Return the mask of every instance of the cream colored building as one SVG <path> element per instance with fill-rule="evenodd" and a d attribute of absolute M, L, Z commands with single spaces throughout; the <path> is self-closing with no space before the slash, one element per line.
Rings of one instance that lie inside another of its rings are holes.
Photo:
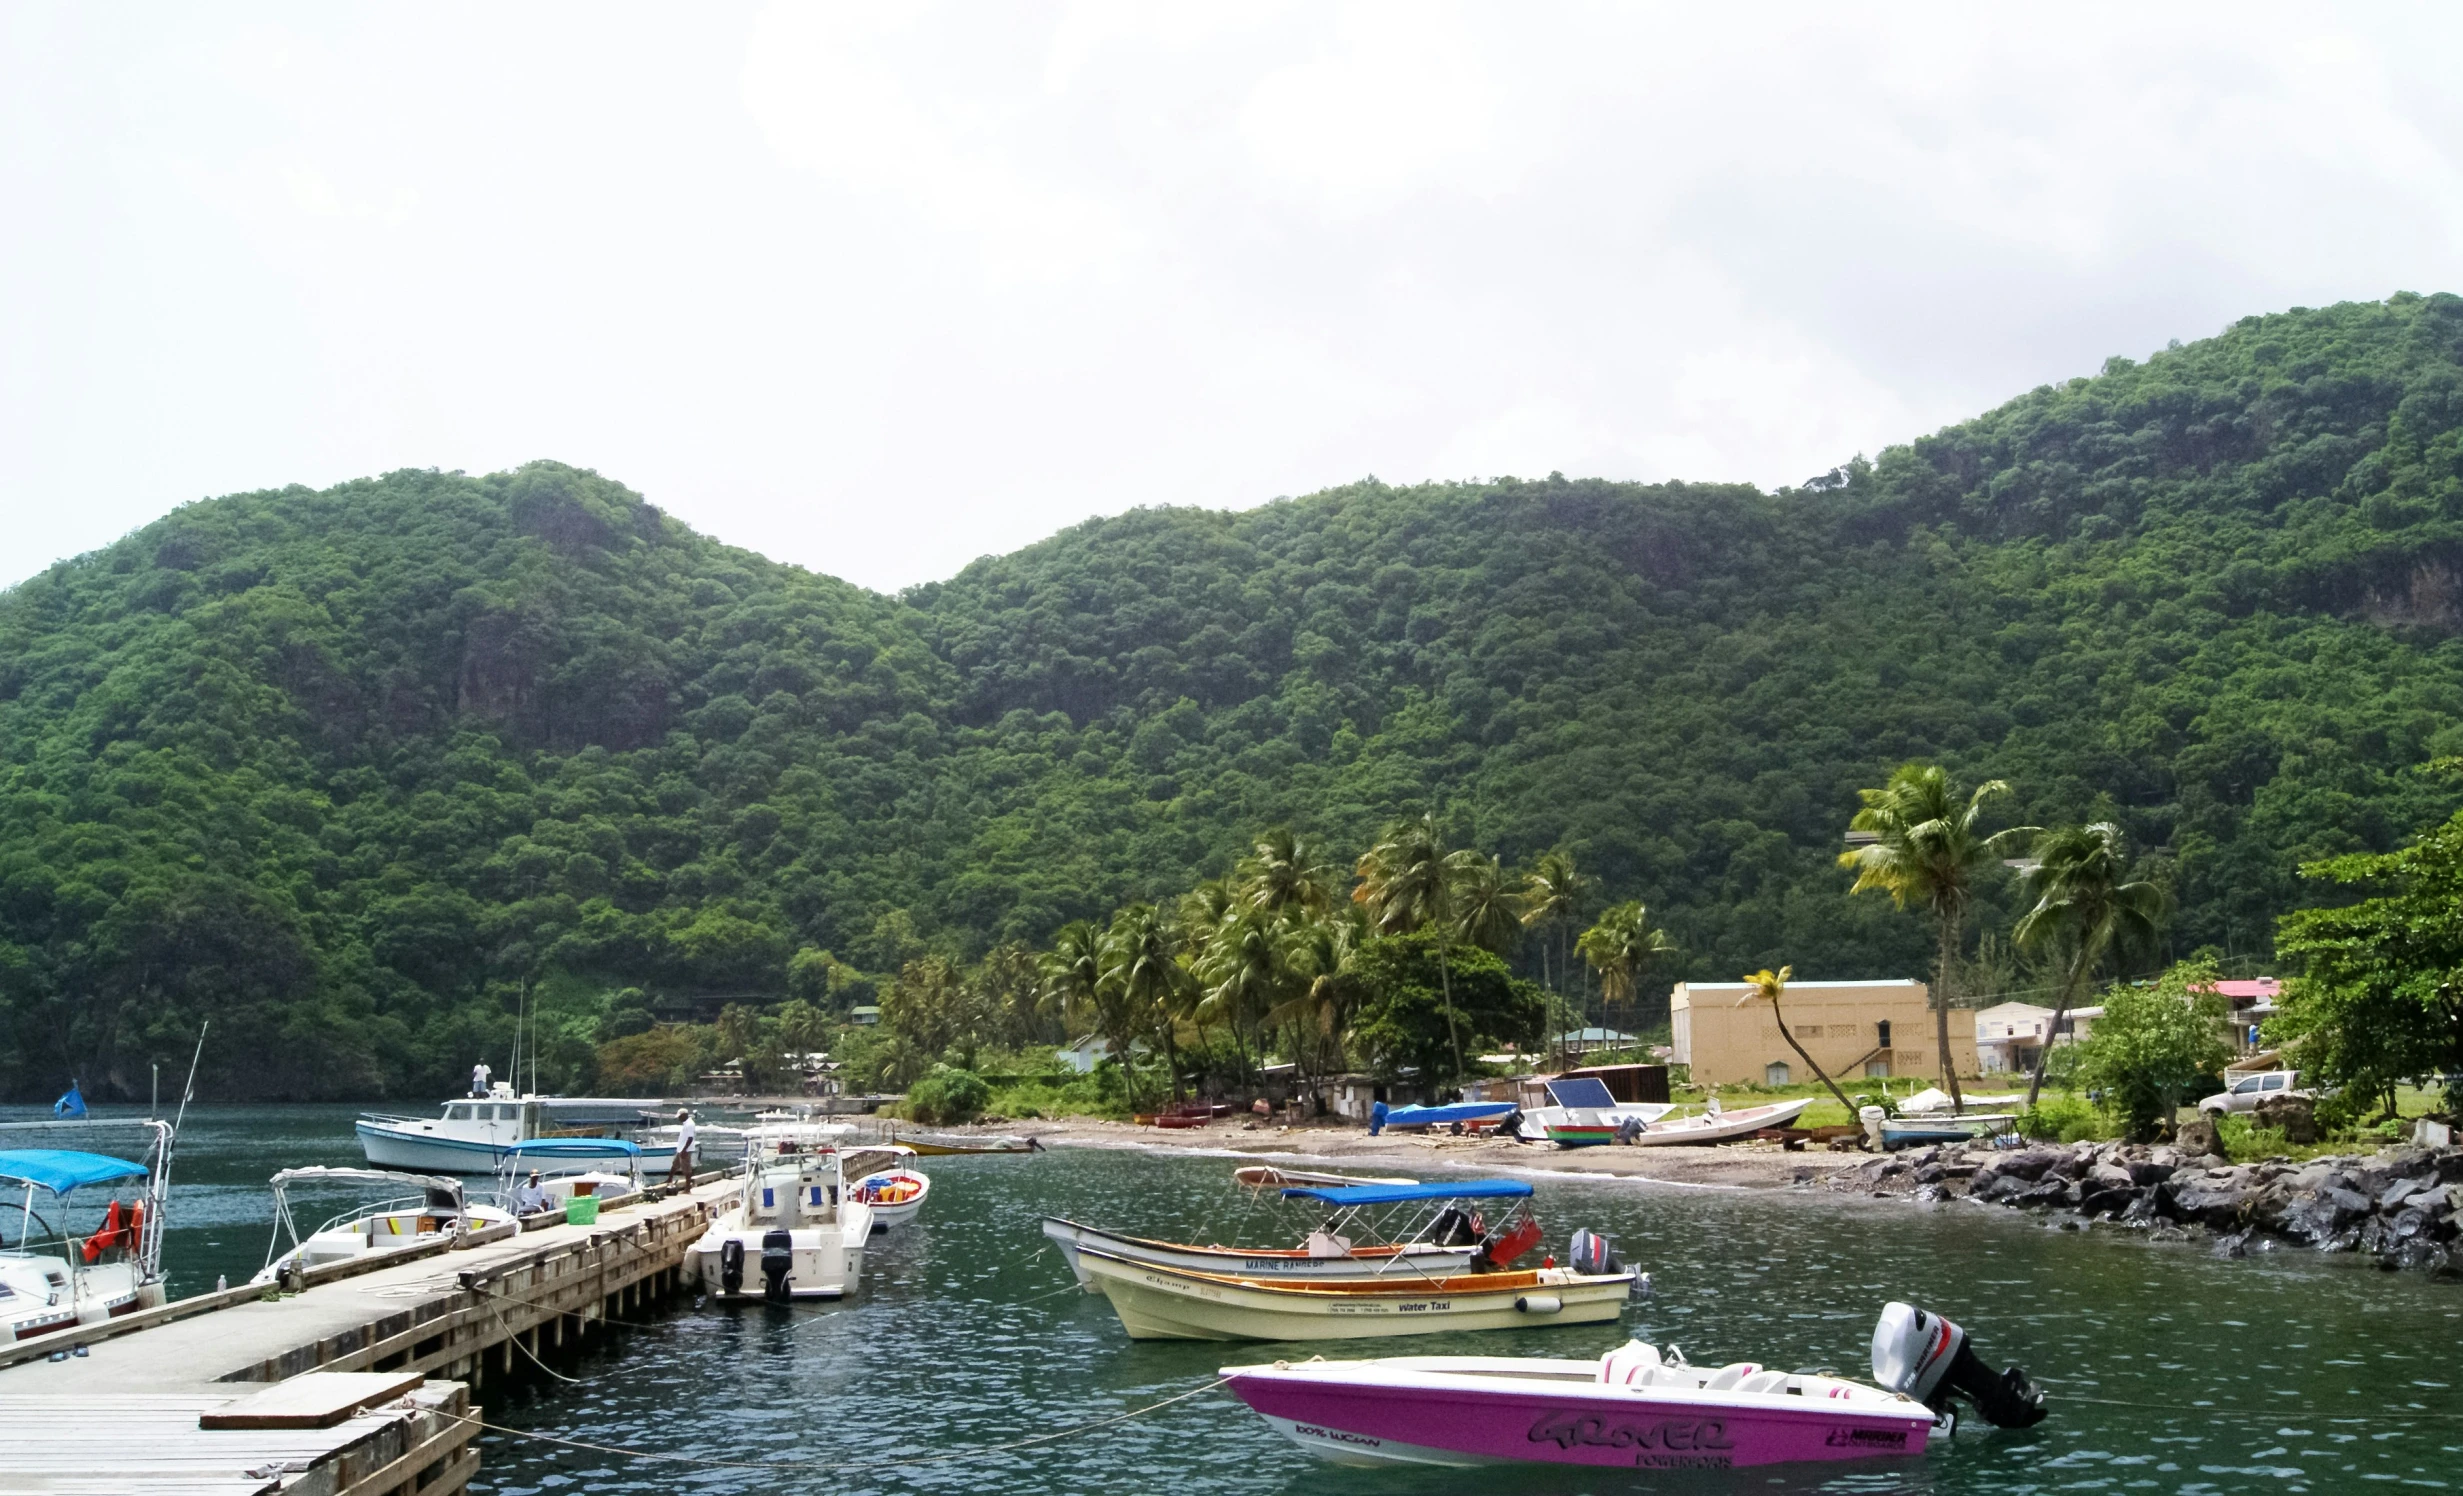
<path fill-rule="evenodd" d="M 1913 980 L 1792 982 L 1786 987 L 1781 1006 L 1796 1040 L 1834 1079 L 1941 1075 L 1926 984 Z M 1690 1066 L 1694 1084 L 1794 1084 L 1816 1080 L 1782 1035 L 1770 1008 L 1748 983 L 1682 982 L 1672 992 L 1673 1061 Z M 1978 1074 L 1974 1009 L 1953 1008 L 1949 1013 L 1952 1057 L 1961 1076 Z"/>

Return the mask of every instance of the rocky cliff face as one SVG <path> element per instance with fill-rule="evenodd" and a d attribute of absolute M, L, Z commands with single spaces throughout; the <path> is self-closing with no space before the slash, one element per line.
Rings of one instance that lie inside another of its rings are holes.
<path fill-rule="evenodd" d="M 2286 1246 L 2370 1254 L 2382 1267 L 2463 1276 L 2463 1148 L 2400 1147 L 2369 1156 L 2339 1155 L 2298 1163 L 2282 1158 L 2235 1166 L 2212 1154 L 2190 1154 L 2174 1147 L 2084 1142 L 2017 1149 L 1943 1146 L 1877 1158 L 1833 1177 L 1831 1187 L 1932 1201 L 1958 1199 L 2058 1213 L 2075 1225 L 2101 1222 L 2179 1239 L 2204 1238 L 2221 1258 Z"/>

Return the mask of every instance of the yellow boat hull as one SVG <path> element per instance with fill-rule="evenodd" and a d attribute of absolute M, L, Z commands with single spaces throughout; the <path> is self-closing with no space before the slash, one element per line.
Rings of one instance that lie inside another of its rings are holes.
<path fill-rule="evenodd" d="M 1400 1288 L 1392 1282 L 1262 1282 L 1152 1267 L 1087 1250 L 1080 1255 L 1094 1287 L 1106 1296 L 1132 1339 L 1306 1341 L 1613 1322 L 1621 1315 L 1636 1275 L 1583 1276 L 1562 1270 L 1497 1275 L 1498 1288 L 1477 1287 L 1475 1279 L 1458 1278 L 1422 1288 Z"/>

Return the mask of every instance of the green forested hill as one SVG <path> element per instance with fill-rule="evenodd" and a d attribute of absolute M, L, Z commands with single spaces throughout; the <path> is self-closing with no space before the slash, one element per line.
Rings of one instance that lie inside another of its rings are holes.
<path fill-rule="evenodd" d="M 1399 489 L 1367 482 L 1238 514 L 1159 507 L 1089 524 L 891 600 L 699 538 L 609 480 L 550 463 L 483 478 L 427 473 L 205 501 L 0 595 L 0 1088 L 40 1095 L 74 1074 L 134 1089 L 210 1015 L 218 1094 L 338 1095 L 434 1089 L 502 1040 L 526 987 L 577 1065 L 613 992 L 664 1014 L 779 998 L 793 979 L 844 1001 L 927 945 L 969 955 L 1219 873 L 1256 830 L 1286 822 L 1355 852 L 1397 812 L 1436 808 L 1458 837 L 1517 862 L 1562 845 L 1617 898 L 1644 898 L 1684 949 L 1660 978 L 1792 963 L 1801 977 L 1922 971 L 1927 930 L 1845 890 L 1832 858 L 1857 790 L 1913 756 L 2016 782 L 2015 820 L 2111 814 L 2163 857 L 2180 902 L 2172 945 L 2261 959 L 2307 857 L 2391 845 L 2459 799 L 2417 767 L 2463 739 L 2463 299 L 2409 297 L 2245 320 L 2219 337 L 2057 387 L 1791 490 L 1548 479 Z"/>

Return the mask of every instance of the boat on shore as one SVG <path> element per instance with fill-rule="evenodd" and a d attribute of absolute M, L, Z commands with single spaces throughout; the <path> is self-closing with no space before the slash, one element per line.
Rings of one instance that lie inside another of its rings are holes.
<path fill-rule="evenodd" d="M 1648 1123 L 1623 1141 L 1632 1146 L 1708 1145 L 1746 1138 L 1763 1129 L 1786 1127 L 1813 1104 L 1812 1097 L 1734 1110 L 1706 1110 L 1698 1114 Z"/>
<path fill-rule="evenodd" d="M 1040 1142 L 1029 1135 L 983 1135 L 920 1133 L 893 1133 L 889 1141 L 922 1156 L 954 1156 L 980 1154 L 1018 1154 L 1044 1151 Z"/>
<path fill-rule="evenodd" d="M 1637 1340 L 1592 1359 L 1438 1356 L 1292 1362 L 1222 1367 L 1231 1393 L 1306 1451 L 1346 1466 L 1464 1466 L 1517 1463 L 1605 1466 L 1652 1471 L 1712 1471 L 1779 1464 L 1856 1462 L 1919 1455 L 1954 1429 L 1953 1393 L 2000 1427 L 2026 1427 L 2044 1417 L 2043 1400 L 2020 1371 L 1993 1373 L 1975 1356 L 1958 1327 L 1904 1304 L 1886 1307 L 1872 1344 L 1876 1386 L 1820 1372 L 1782 1372 L 1749 1362 L 1699 1367 Z"/>
<path fill-rule="evenodd" d="M 0 1149 L 0 1299 L 0 1341 L 20 1340 L 157 1307 L 166 1300 L 161 1260 L 173 1129 L 170 1123 L 149 1119 L 8 1124 L 0 1133 L 52 1134 L 92 1128 L 140 1127 L 153 1133 L 144 1162 L 80 1150 L 49 1147 Z M 77 1191 L 114 1185 L 91 1229 L 79 1236 L 70 1230 Z"/>
<path fill-rule="evenodd" d="M 1940 1114 L 1891 1117 L 1867 1117 L 1863 1119 L 1868 1138 L 1885 1151 L 1938 1144 L 1960 1145 L 2016 1129 L 2015 1113 L 1946 1113 Z M 1879 1107 L 1865 1109 L 1877 1113 Z"/>
<path fill-rule="evenodd" d="M 1593 1076 L 1541 1082 L 1551 1105 L 1522 1110 L 1514 1135 L 1526 1141 L 1552 1141 L 1564 1146 L 1585 1146 L 1614 1142 L 1629 1131 L 1636 1132 L 1661 1120 L 1676 1109 L 1671 1104 L 1658 1102 L 1625 1102 L 1617 1100 L 1604 1083 Z"/>
<path fill-rule="evenodd" d="M 520 1229 L 510 1209 L 468 1201 L 460 1178 L 382 1170 L 311 1166 L 280 1171 L 271 1177 L 275 1221 L 265 1263 L 249 1281 L 270 1286 L 314 1268 L 448 1240 L 463 1241 L 493 1228 Z M 357 1204 L 330 1217 L 304 1236 L 297 1227 L 290 1194 L 298 1186 L 310 1189 L 355 1188 L 365 1195 L 372 1184 L 396 1192 L 381 1202 Z M 291 1241 L 287 1251 L 281 1245 L 286 1231 Z"/>
<path fill-rule="evenodd" d="M 1479 1272 L 1431 1278 L 1265 1278 L 1193 1271 L 1133 1261 L 1081 1242 L 1076 1257 L 1115 1310 L 1132 1339 L 1309 1341 L 1615 1321 L 1640 1276 L 1629 1270 L 1594 1277 L 1567 1269 Z"/>

